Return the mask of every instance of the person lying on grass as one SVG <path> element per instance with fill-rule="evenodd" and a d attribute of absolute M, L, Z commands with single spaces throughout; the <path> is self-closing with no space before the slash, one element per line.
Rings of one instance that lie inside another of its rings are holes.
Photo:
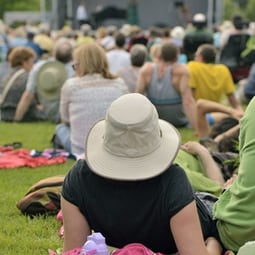
<path fill-rule="evenodd" d="M 127 244 L 137 242 L 142 243 L 153 251 L 167 254 L 177 252 L 183 255 L 193 254 L 206 255 L 221 255 L 222 249 L 218 239 L 217 230 L 209 212 L 203 203 L 194 193 L 185 173 L 181 167 L 172 163 L 180 147 L 180 136 L 177 130 L 169 123 L 158 118 L 157 110 L 145 96 L 135 93 L 131 93 L 120 97 L 112 103 L 108 109 L 105 119 L 96 123 L 90 131 L 87 138 L 85 160 L 79 160 L 66 176 L 63 186 L 61 201 L 64 227 L 64 251 L 72 250 L 83 245 L 91 231 L 100 232 L 106 239 L 107 244 L 114 247 L 122 247 Z"/>

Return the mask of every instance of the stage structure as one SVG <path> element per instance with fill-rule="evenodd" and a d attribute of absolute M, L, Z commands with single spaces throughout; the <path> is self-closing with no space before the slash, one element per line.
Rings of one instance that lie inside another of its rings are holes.
<path fill-rule="evenodd" d="M 84 0 L 88 14 L 89 14 L 91 24 L 95 27 L 102 25 L 106 25 L 113 24 L 119 26 L 125 23 L 131 22 L 136 23 L 143 28 L 147 28 L 154 25 L 167 26 L 173 27 L 177 25 L 187 26 L 185 25 L 191 21 L 193 15 L 198 12 L 203 13 L 208 17 L 208 24 L 211 28 L 213 24 L 219 24 L 222 22 L 223 10 L 223 0 L 185 0 L 181 1 L 169 0 L 122 0 L 118 1 L 114 0 Z M 77 28 L 77 24 L 75 16 L 76 10 L 81 0 L 51 0 L 51 10 L 52 16 L 51 23 L 53 28 L 58 29 L 62 27 L 67 20 L 71 24 L 73 28 Z M 45 0 L 41 0 L 41 15 L 43 18 L 43 9 Z"/>

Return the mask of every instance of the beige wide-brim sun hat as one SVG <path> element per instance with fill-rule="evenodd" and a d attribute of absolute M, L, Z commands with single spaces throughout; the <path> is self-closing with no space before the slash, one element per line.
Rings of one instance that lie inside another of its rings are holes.
<path fill-rule="evenodd" d="M 64 64 L 58 61 L 52 60 L 50 60 L 42 65 L 38 73 L 37 78 L 37 90 L 40 95 L 44 98 L 48 100 L 55 100 L 60 98 L 61 88 L 67 78 L 67 73 Z"/>
<path fill-rule="evenodd" d="M 167 170 L 175 158 L 180 145 L 180 136 L 177 130 L 169 123 L 163 120 L 158 119 L 158 114 L 153 104 L 143 95 L 136 93 L 131 93 L 122 96 L 115 100 L 108 109 L 105 120 L 101 120 L 93 126 L 88 135 L 86 145 L 86 161 L 91 170 L 98 175 L 111 179 L 131 181 L 147 179 L 151 178 L 160 174 Z"/>
<path fill-rule="evenodd" d="M 249 241 L 243 245 L 239 250 L 237 254 L 238 255 L 254 255 L 255 253 L 255 241 Z"/>

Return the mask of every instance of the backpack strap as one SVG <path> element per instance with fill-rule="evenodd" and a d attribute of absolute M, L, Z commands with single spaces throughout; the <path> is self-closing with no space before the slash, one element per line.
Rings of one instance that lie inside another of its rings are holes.
<path fill-rule="evenodd" d="M 0 106 L 2 105 L 9 91 L 17 77 L 23 74 L 24 72 L 25 74 L 25 70 L 22 68 L 18 70 L 17 70 L 11 77 L 8 81 L 6 85 L 3 90 L 3 91 L 0 95 Z"/>

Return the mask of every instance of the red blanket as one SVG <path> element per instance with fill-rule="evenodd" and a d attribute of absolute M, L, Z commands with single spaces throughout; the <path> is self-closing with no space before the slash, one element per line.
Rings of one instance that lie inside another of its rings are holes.
<path fill-rule="evenodd" d="M 11 148 L 7 148 L 3 149 L 3 147 L 1 147 L 0 152 L 0 169 L 16 168 L 21 167 L 29 167 L 33 168 L 41 166 L 46 165 L 60 164 L 66 162 L 67 157 L 63 156 L 56 156 L 49 158 L 50 157 L 40 156 L 32 157 L 30 154 L 31 151 L 27 149 L 20 149 L 14 150 Z"/>

